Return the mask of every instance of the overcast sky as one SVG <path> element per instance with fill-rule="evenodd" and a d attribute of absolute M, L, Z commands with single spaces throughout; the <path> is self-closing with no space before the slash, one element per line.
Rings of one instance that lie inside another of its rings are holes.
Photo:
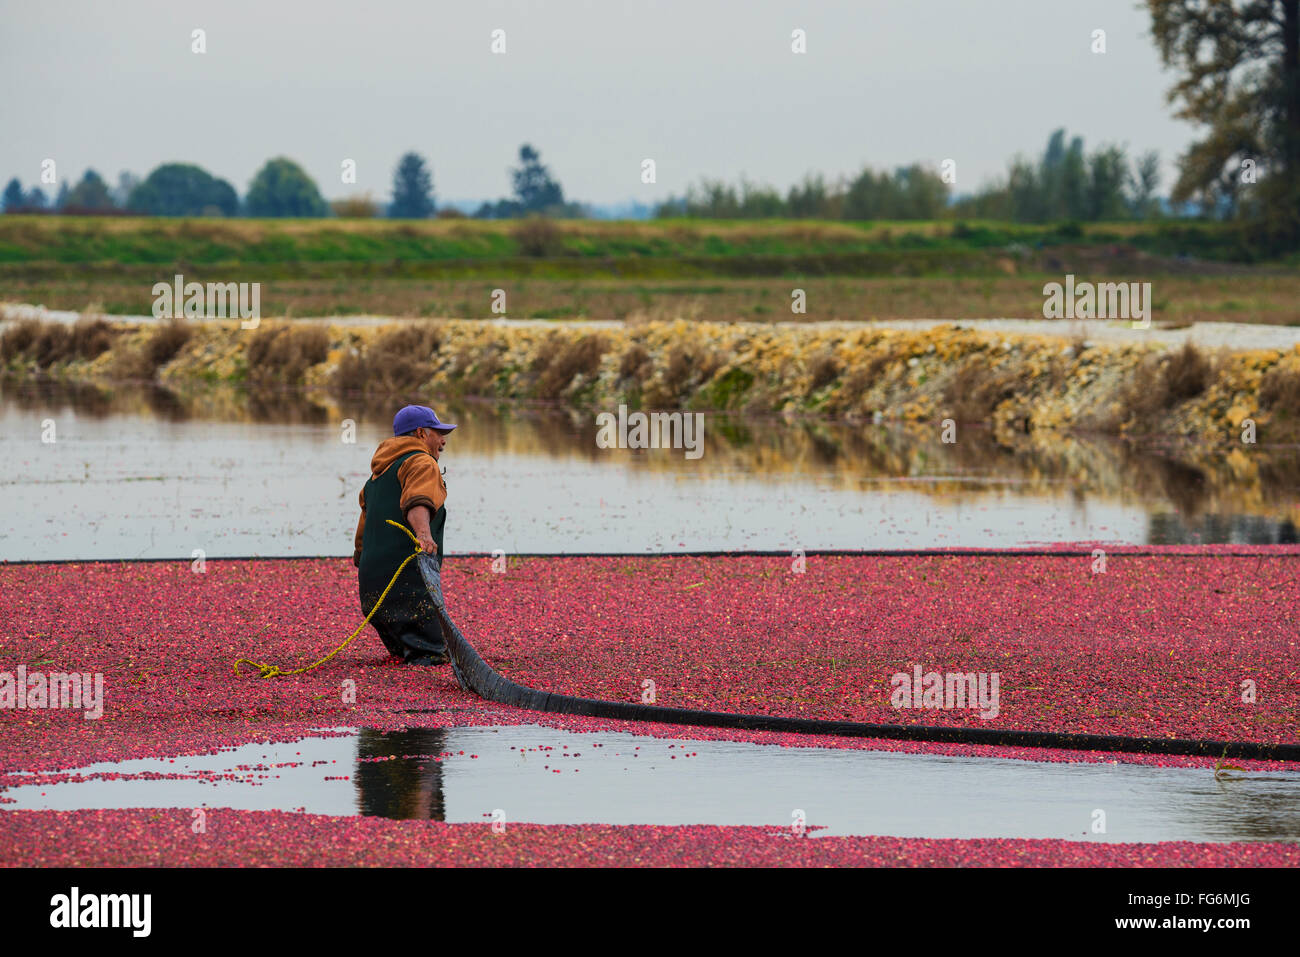
<path fill-rule="evenodd" d="M 956 159 L 958 193 L 1002 172 L 1013 153 L 1039 154 L 1055 126 L 1083 136 L 1089 149 L 1108 141 L 1162 153 L 1167 191 L 1174 159 L 1195 131 L 1172 117 L 1163 96 L 1173 77 L 1161 71 L 1144 7 L 1133 0 L 950 0 L 579 2 L 429 2 L 425 0 L 218 0 L 0 0 L 0 178 L 37 184 L 42 159 L 55 158 L 60 177 L 77 179 L 89 165 L 114 184 L 121 169 L 144 175 L 161 161 L 197 162 L 244 193 L 255 170 L 269 157 L 286 154 L 305 167 L 329 199 L 366 190 L 386 198 L 397 157 L 412 148 L 432 162 L 438 199 L 503 197 L 520 142 L 532 142 L 574 200 L 657 202 L 705 176 L 768 182 L 784 189 L 811 170 L 834 176 L 873 167 Z M 639 166 L 645 157 L 656 160 L 657 184 L 642 185 Z M 342 184 L 339 165 L 347 158 L 357 163 L 357 186 Z M 791 31 L 806 30 L 807 54 L 791 53 Z M 206 30 L 206 54 L 191 53 L 192 30 Z M 1105 29 L 1107 53 L 1090 53 L 1094 29 Z M 490 50 L 494 29 L 505 30 L 506 54 Z"/>

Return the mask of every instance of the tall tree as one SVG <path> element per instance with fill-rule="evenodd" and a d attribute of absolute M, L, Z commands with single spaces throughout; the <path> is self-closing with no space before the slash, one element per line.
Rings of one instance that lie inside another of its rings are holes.
<path fill-rule="evenodd" d="M 834 219 L 840 217 L 841 191 L 827 185 L 823 175 L 808 173 L 802 183 L 791 186 L 787 194 L 785 206 L 788 215 L 794 218 L 813 218 Z"/>
<path fill-rule="evenodd" d="M 1130 203 L 1132 214 L 1138 218 L 1148 218 L 1156 212 L 1156 191 L 1160 181 L 1159 154 L 1153 150 L 1143 154 L 1137 159 L 1129 178 Z"/>
<path fill-rule="evenodd" d="M 1075 136 L 1067 147 L 1065 142 L 1066 130 L 1062 128 L 1053 131 L 1040 163 L 1038 181 L 1043 192 L 1042 203 L 1045 219 L 1067 219 L 1080 220 L 1088 217 L 1088 172 L 1082 137 Z"/>
<path fill-rule="evenodd" d="M 1129 214 L 1130 208 L 1125 190 L 1129 177 L 1129 165 L 1124 149 L 1118 146 L 1109 146 L 1098 150 L 1088 157 L 1087 218 L 1092 221 L 1125 219 Z"/>
<path fill-rule="evenodd" d="M 8 182 L 1 198 L 5 212 L 13 212 L 23 207 L 25 203 L 25 195 L 19 180 L 15 177 Z"/>
<path fill-rule="evenodd" d="M 1039 169 L 1026 159 L 1018 157 L 1010 163 L 1006 191 L 1008 195 L 1007 208 L 1011 219 L 1020 222 L 1045 222 L 1050 216 L 1046 196 L 1047 191 L 1040 177 Z"/>
<path fill-rule="evenodd" d="M 92 169 L 87 169 L 82 178 L 68 193 L 64 205 L 78 211 L 96 211 L 113 209 L 114 205 L 107 185 L 100 175 Z"/>
<path fill-rule="evenodd" d="M 1104 146 L 1090 154 L 1085 153 L 1083 140 L 1079 135 L 1067 140 L 1066 129 L 1054 130 L 1037 164 L 1019 155 L 1010 164 L 1005 185 L 993 184 L 974 196 L 965 198 L 956 205 L 959 214 L 997 218 L 1006 217 L 1018 222 L 1044 222 L 1068 220 L 1110 220 L 1126 218 L 1132 210 L 1128 190 L 1131 179 L 1126 151 L 1120 146 Z"/>
<path fill-rule="evenodd" d="M 1169 102 L 1179 105 L 1177 116 L 1208 128 L 1181 159 L 1180 174 L 1172 193 L 1174 200 L 1199 199 L 1209 207 L 1235 207 L 1244 200 L 1248 211 L 1263 220 L 1275 238 L 1288 244 L 1300 242 L 1300 0 L 1147 0 L 1154 36 L 1164 64 L 1182 75 L 1168 93 Z"/>
<path fill-rule="evenodd" d="M 228 182 L 214 177 L 200 167 L 191 164 L 167 163 L 157 167 L 130 192 L 125 206 L 133 211 L 155 216 L 190 216 L 213 215 L 235 216 L 238 210 L 238 200 L 235 190 Z"/>
<path fill-rule="evenodd" d="M 541 212 L 564 204 L 563 190 L 540 160 L 540 155 L 530 144 L 522 144 L 519 153 L 520 166 L 510 171 L 516 198 L 525 212 Z"/>
<path fill-rule="evenodd" d="M 268 161 L 255 175 L 250 184 L 246 199 L 248 215 L 259 217 L 320 217 L 328 215 L 329 209 L 314 181 L 294 161 L 280 157 Z"/>
<path fill-rule="evenodd" d="M 435 210 L 433 195 L 432 177 L 423 158 L 412 150 L 402 156 L 394 173 L 393 197 L 389 212 L 392 218 L 421 219 L 429 217 Z"/>
<path fill-rule="evenodd" d="M 36 210 L 43 210 L 47 208 L 48 204 L 48 200 L 44 192 L 38 187 L 33 187 L 27 194 L 23 205 L 28 208 Z"/>
<path fill-rule="evenodd" d="M 944 183 L 941 175 L 932 168 L 917 163 L 909 167 L 896 169 L 894 177 L 898 195 L 897 199 L 896 214 L 899 219 L 935 219 L 942 215 L 948 203 L 949 191 L 948 184 Z"/>

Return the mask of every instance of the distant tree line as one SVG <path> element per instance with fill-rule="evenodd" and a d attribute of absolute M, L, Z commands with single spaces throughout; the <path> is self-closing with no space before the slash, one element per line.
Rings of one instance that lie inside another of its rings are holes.
<path fill-rule="evenodd" d="M 659 217 L 738 218 L 804 218 L 854 220 L 925 220 L 953 216 L 1033 222 L 1147 217 L 1157 211 L 1158 157 L 1150 152 L 1131 165 L 1121 147 L 1106 147 L 1086 156 L 1080 137 L 1067 142 L 1065 130 L 1057 130 L 1037 163 L 1018 158 L 1011 163 L 1006 180 L 954 201 L 940 169 L 916 164 L 891 171 L 864 169 L 852 178 L 830 182 L 822 175 L 811 175 L 785 192 L 744 181 L 736 185 L 707 179 L 654 209 Z M 388 217 L 406 219 L 463 215 L 453 208 L 437 209 L 431 166 L 418 152 L 405 152 L 394 169 L 391 201 L 382 205 L 363 193 L 327 204 L 314 180 L 296 163 L 282 156 L 267 161 L 255 174 L 242 201 L 231 184 L 192 164 L 165 163 L 141 180 L 124 172 L 113 189 L 91 168 L 70 188 L 65 181 L 52 200 L 38 186 L 25 191 L 17 178 L 10 180 L 0 198 L 7 213 L 55 212 L 86 215 L 129 214 L 159 216 L 344 217 Z M 583 205 L 565 199 L 565 191 L 531 144 L 520 146 L 517 165 L 508 170 L 513 196 L 482 203 L 473 214 L 476 218 L 582 217 Z"/>
<path fill-rule="evenodd" d="M 51 200 L 39 186 L 25 191 L 16 176 L 7 183 L 0 197 L 5 213 L 35 213 L 48 212 L 83 215 L 218 216 L 325 216 L 330 211 L 313 180 L 294 162 L 283 157 L 270 160 L 254 175 L 242 204 L 233 186 L 193 164 L 166 163 L 156 167 L 142 182 L 129 172 L 121 173 L 117 187 L 111 190 L 95 169 L 88 169 L 71 189 L 65 180 Z"/>
<path fill-rule="evenodd" d="M 1086 155 L 1079 136 L 1066 143 L 1066 131 L 1054 131 L 1041 158 L 1035 163 L 1018 156 L 1010 165 L 1006 178 L 987 185 L 971 195 L 954 198 L 942 167 L 914 164 L 889 172 L 865 168 L 855 176 L 828 183 L 823 175 L 810 175 L 783 194 L 774 188 L 743 181 L 737 186 L 708 178 L 687 190 L 685 197 L 669 199 L 655 209 L 658 217 L 827 219 L 836 220 L 929 220 L 947 217 L 995 219 L 1026 222 L 1118 220 L 1153 216 L 1162 207 L 1155 193 L 1159 180 L 1159 155 L 1150 151 L 1131 163 L 1122 147 L 1108 146 Z"/>
<path fill-rule="evenodd" d="M 954 203 L 952 213 L 959 217 L 981 218 L 1037 223 L 1060 221 L 1085 221 L 1143 219 L 1160 214 L 1163 207 L 1156 193 L 1159 183 L 1159 155 L 1152 150 L 1131 161 L 1123 147 L 1110 145 L 1086 154 L 1081 136 L 1068 141 L 1065 129 L 1054 130 L 1041 157 L 1035 162 L 1019 157 L 1011 161 L 1006 178 Z"/>
<path fill-rule="evenodd" d="M 421 219 L 436 215 L 461 216 L 454 208 L 438 211 L 435 201 L 432 173 L 426 160 L 415 151 L 402 155 L 394 171 L 391 201 L 383 208 L 366 193 L 327 203 L 313 179 L 296 163 L 282 156 L 268 161 L 255 174 L 242 201 L 229 183 L 192 164 L 164 163 L 142 180 L 124 171 L 116 188 L 110 188 L 97 171 L 88 168 L 73 187 L 64 182 L 53 198 L 38 186 L 26 190 L 16 177 L 9 181 L 0 197 L 5 213 L 53 213 L 99 215 L 303 217 L 341 216 Z M 534 215 L 574 218 L 585 214 L 582 205 L 565 201 L 563 189 L 531 145 L 525 144 L 519 149 L 519 165 L 509 170 L 514 197 L 482 204 L 474 215 L 481 218 L 513 218 Z"/>
<path fill-rule="evenodd" d="M 783 194 L 774 188 L 742 180 L 737 187 L 718 180 L 703 179 L 698 186 L 689 187 L 684 197 L 670 199 L 656 207 L 655 216 L 742 219 L 746 218 L 885 219 L 932 219 L 943 215 L 948 199 L 948 188 L 937 171 L 915 165 L 887 173 L 865 169 L 853 179 L 828 183 L 823 175 L 810 175 Z"/>

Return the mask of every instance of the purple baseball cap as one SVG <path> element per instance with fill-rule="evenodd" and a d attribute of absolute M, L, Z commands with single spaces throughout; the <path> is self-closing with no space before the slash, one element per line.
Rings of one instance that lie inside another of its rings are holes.
<path fill-rule="evenodd" d="M 444 432 L 448 432 L 456 428 L 456 424 L 442 423 L 431 408 L 424 406 L 408 405 L 398 411 L 393 421 L 393 430 L 395 437 L 422 427 Z"/>

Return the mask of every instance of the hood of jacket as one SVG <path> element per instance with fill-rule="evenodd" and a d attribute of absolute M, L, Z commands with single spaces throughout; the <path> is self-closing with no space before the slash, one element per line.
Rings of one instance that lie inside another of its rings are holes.
<path fill-rule="evenodd" d="M 424 443 L 414 436 L 399 436 L 383 440 L 372 457 L 371 466 L 372 476 L 377 477 L 384 473 L 397 459 L 410 452 L 415 451 L 423 452 L 427 454 L 428 450 Z"/>

